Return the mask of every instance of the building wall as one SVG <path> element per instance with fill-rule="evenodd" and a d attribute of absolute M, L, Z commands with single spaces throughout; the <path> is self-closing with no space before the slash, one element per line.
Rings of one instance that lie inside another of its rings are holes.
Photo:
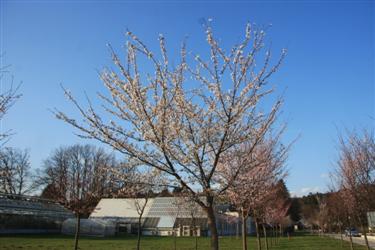
<path fill-rule="evenodd" d="M 59 204 L 54 202 L 36 197 L 8 194 L 0 194 L 0 234 L 31 234 L 54 233 L 60 233 L 61 225 L 65 219 L 74 217 L 73 213 L 69 211 Z"/>
<path fill-rule="evenodd" d="M 56 233 L 60 233 L 61 229 L 61 224 L 63 223 L 63 219 L 57 218 L 59 219 L 47 217 L 35 215 L 15 214 L 0 214 L 0 234 L 33 234 Z"/>
<path fill-rule="evenodd" d="M 81 219 L 80 222 L 80 234 L 82 235 L 93 236 L 103 237 L 108 236 L 114 236 L 116 233 L 117 228 L 116 227 L 116 223 L 110 220 L 94 219 Z M 76 230 L 76 219 L 68 219 L 63 222 L 61 231 L 63 234 L 70 235 L 74 235 Z"/>
<path fill-rule="evenodd" d="M 173 236 L 173 230 L 159 230 L 158 233 L 159 236 Z"/>
<path fill-rule="evenodd" d="M 93 212 L 91 213 L 90 218 L 114 217 L 125 218 L 125 217 L 138 218 L 138 213 L 136 207 L 136 203 L 141 204 L 145 203 L 145 199 L 139 198 L 141 199 L 124 199 L 102 198 L 97 205 Z M 155 199 L 148 199 L 144 212 L 144 217 L 146 217 Z"/>
<path fill-rule="evenodd" d="M 370 230 L 375 231 L 375 211 L 371 211 L 373 212 L 369 212 L 367 213 L 368 221 L 368 225 L 370 229 Z"/>
<path fill-rule="evenodd" d="M 177 237 L 186 236 L 184 237 L 191 236 L 195 236 L 196 231 L 197 236 L 201 236 L 201 230 L 198 226 L 194 232 L 193 228 L 189 225 L 184 225 L 186 226 L 182 226 L 172 229 L 174 228 L 151 228 L 143 229 L 142 231 L 142 235 L 151 236 L 156 236 L 154 235 L 161 236 L 173 236 L 175 231 Z"/>
<path fill-rule="evenodd" d="M 207 216 L 201 208 L 197 206 L 197 211 L 192 214 L 188 207 L 183 204 L 184 200 L 173 197 L 158 197 L 149 200 L 143 216 L 144 220 L 143 225 L 144 229 L 142 230 L 144 235 L 158 235 L 162 236 L 173 235 L 173 227 L 178 227 L 175 232 L 177 236 L 194 236 L 194 231 L 192 227 L 193 223 L 199 228 L 197 232 L 198 236 L 210 234 L 208 233 Z M 131 229 L 126 230 L 127 233 L 137 233 L 136 226 L 130 222 L 139 217 L 135 207 L 135 199 L 102 199 L 90 216 L 91 218 L 114 219 L 118 226 L 120 223 L 127 224 L 131 224 Z M 225 213 L 220 211 L 227 211 L 228 208 L 223 207 L 217 214 L 217 224 L 219 235 L 239 235 L 240 221 L 237 213 Z M 142 202 L 142 198 L 137 200 Z M 251 233 L 251 228 L 247 231 Z"/>

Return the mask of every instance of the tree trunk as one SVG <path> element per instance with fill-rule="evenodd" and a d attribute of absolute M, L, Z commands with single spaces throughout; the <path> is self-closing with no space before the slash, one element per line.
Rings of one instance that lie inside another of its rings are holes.
<path fill-rule="evenodd" d="M 277 229 L 277 225 L 273 227 L 274 235 L 275 239 L 274 237 L 274 245 L 276 246 L 278 243 L 278 238 Z"/>
<path fill-rule="evenodd" d="M 341 250 L 343 247 L 343 242 L 342 229 L 341 222 L 339 222 L 339 230 L 341 241 Z"/>
<path fill-rule="evenodd" d="M 273 229 L 274 230 L 275 242 L 274 242 L 276 246 L 278 243 L 278 235 L 277 228 L 277 224 L 276 224 Z"/>
<path fill-rule="evenodd" d="M 237 221 L 236 226 L 236 239 L 240 238 L 239 237 L 239 230 L 240 232 L 239 225 L 239 221 Z"/>
<path fill-rule="evenodd" d="M 265 240 L 265 244 L 266 250 L 268 250 L 269 249 L 268 244 L 267 232 L 265 224 L 263 222 L 262 226 L 263 224 L 262 228 L 263 226 L 263 231 Z"/>
<path fill-rule="evenodd" d="M 198 241 L 197 230 L 196 221 L 194 216 L 192 216 L 193 226 L 193 233 L 195 237 L 195 250 L 199 249 L 198 248 Z"/>
<path fill-rule="evenodd" d="M 77 250 L 78 248 L 78 243 L 80 231 L 80 213 L 77 213 L 76 220 L 76 225 L 75 240 L 74 250 Z"/>
<path fill-rule="evenodd" d="M 198 239 L 197 230 L 195 227 L 195 250 L 198 250 Z"/>
<path fill-rule="evenodd" d="M 366 230 L 364 226 L 362 225 L 364 224 L 361 224 L 362 232 L 364 235 L 364 237 L 366 245 L 366 249 L 369 250 L 370 250 L 370 248 L 367 236 Z"/>
<path fill-rule="evenodd" d="M 246 224 L 247 219 L 247 215 L 245 215 L 245 213 L 242 209 L 242 248 L 243 250 L 247 250 L 247 222 Z"/>
<path fill-rule="evenodd" d="M 256 232 L 257 240 L 257 244 L 258 250 L 261 250 L 262 248 L 262 247 L 260 239 L 259 226 L 258 221 L 259 220 L 255 219 Z"/>
<path fill-rule="evenodd" d="M 353 250 L 354 250 L 352 236 L 352 232 L 351 234 L 352 229 L 351 231 L 352 228 L 350 220 L 350 218 L 348 218 L 349 230 L 350 245 L 350 249 Z"/>
<path fill-rule="evenodd" d="M 275 227 L 276 239 L 276 244 L 279 244 L 280 240 L 279 227 L 278 223 Z"/>
<path fill-rule="evenodd" d="M 211 250 L 219 250 L 218 234 L 217 230 L 215 213 L 214 212 L 213 204 L 209 204 L 211 205 L 206 209 L 208 218 L 208 224 L 211 234 Z"/>
<path fill-rule="evenodd" d="M 177 245 L 176 241 L 177 237 L 177 233 L 175 228 L 173 228 L 174 242 L 174 250 L 177 250 Z"/>
<path fill-rule="evenodd" d="M 137 250 L 140 250 L 141 234 L 141 215 L 138 219 L 138 230 L 137 245 Z"/>
<path fill-rule="evenodd" d="M 353 250 L 354 250 L 352 238 L 351 232 L 349 233 L 350 241 L 350 249 Z"/>

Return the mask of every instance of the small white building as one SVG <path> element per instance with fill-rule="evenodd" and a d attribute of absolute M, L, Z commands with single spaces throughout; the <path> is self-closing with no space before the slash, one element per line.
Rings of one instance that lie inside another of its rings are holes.
<path fill-rule="evenodd" d="M 170 236 L 175 234 L 178 236 L 192 236 L 194 235 L 201 236 L 210 234 L 208 226 L 206 213 L 197 205 L 191 202 L 185 202 L 183 198 L 169 197 L 157 197 L 148 199 L 141 222 L 143 235 L 149 235 Z M 100 199 L 100 201 L 90 216 L 90 219 L 111 220 L 116 226 L 116 234 L 127 233 L 137 233 L 138 227 L 138 220 L 139 216 L 136 204 L 144 204 L 144 199 L 107 199 Z M 217 218 L 218 231 L 220 235 L 237 235 L 240 227 L 240 219 L 232 214 L 218 213 Z"/>

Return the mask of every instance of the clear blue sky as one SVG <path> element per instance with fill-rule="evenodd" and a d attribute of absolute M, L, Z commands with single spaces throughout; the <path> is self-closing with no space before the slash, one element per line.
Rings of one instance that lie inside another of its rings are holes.
<path fill-rule="evenodd" d="M 286 140 L 301 136 L 293 148 L 288 163 L 290 174 L 287 180 L 288 188 L 295 194 L 324 190 L 328 184 L 327 173 L 332 169 L 337 156 L 336 147 L 337 129 L 349 128 L 374 127 L 375 107 L 375 60 L 375 5 L 373 1 L 208 1 L 201 3 L 192 0 L 181 3 L 170 1 L 138 1 L 76 1 L 1 1 L 0 11 L 1 41 L 2 65 L 12 64 L 11 70 L 16 82 L 23 81 L 21 91 L 23 96 L 10 111 L 2 123 L 2 131 L 11 128 L 16 133 L 7 145 L 30 149 L 32 166 L 37 169 L 53 149 L 59 146 L 82 142 L 74 135 L 71 127 L 55 119 L 49 110 L 56 107 L 72 114 L 76 113 L 65 99 L 60 87 L 61 83 L 78 96 L 82 96 L 84 90 L 93 98 L 96 91 L 104 90 L 96 72 L 105 66 L 111 66 L 110 57 L 106 44 L 111 43 L 119 52 L 124 43 L 124 32 L 128 27 L 151 46 L 157 45 L 157 35 L 162 32 L 166 37 L 170 52 L 177 49 L 182 39 L 187 35 L 189 48 L 195 51 L 204 51 L 204 36 L 199 20 L 203 18 L 213 18 L 215 33 L 227 44 L 236 43 L 242 35 L 247 22 L 265 25 L 272 23 L 272 28 L 267 33 L 275 53 L 284 47 L 288 48 L 288 56 L 282 68 L 273 79 L 272 83 L 280 93 L 285 92 L 285 102 L 282 119 L 289 124 Z"/>

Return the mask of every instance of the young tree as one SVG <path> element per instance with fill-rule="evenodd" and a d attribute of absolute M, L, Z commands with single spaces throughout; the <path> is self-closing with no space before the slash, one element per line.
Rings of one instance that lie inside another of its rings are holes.
<path fill-rule="evenodd" d="M 250 145 L 245 145 L 233 155 L 224 156 L 219 169 L 222 173 L 222 178 L 224 183 L 229 183 L 229 187 L 225 195 L 229 197 L 231 203 L 237 208 L 242 220 L 242 233 L 243 249 L 247 250 L 247 234 L 246 230 L 247 226 L 246 220 L 250 214 L 255 218 L 256 225 L 261 218 L 268 200 L 278 181 L 285 176 L 284 165 L 289 147 L 286 147 L 279 143 L 280 135 L 274 138 L 270 138 L 261 142 L 254 148 Z M 235 180 L 232 179 L 236 174 L 237 176 Z M 233 171 L 238 171 L 238 173 L 233 173 Z M 259 230 L 257 234 L 259 237 Z"/>
<path fill-rule="evenodd" d="M 46 187 L 44 194 L 48 191 L 51 192 L 49 196 L 62 204 L 71 210 L 75 212 L 77 220 L 75 239 L 75 249 L 78 249 L 78 244 L 80 229 L 80 221 L 81 217 L 90 213 L 100 199 L 104 196 L 109 193 L 113 177 L 110 172 L 117 167 L 116 163 L 113 156 L 105 153 L 102 149 L 98 149 L 89 145 L 73 145 L 75 146 L 62 147 L 58 149 L 45 161 L 43 170 L 41 176 L 38 181 L 40 185 L 45 185 Z"/>
<path fill-rule="evenodd" d="M 169 211 L 170 215 L 171 216 L 175 216 L 173 217 L 178 218 L 183 207 L 184 205 L 183 194 L 180 189 L 178 192 L 173 192 L 173 197 L 175 198 L 173 203 L 173 207 L 178 208 L 171 211 Z M 180 224 L 179 226 L 176 222 L 176 220 L 173 226 L 173 233 L 174 243 L 173 241 L 174 250 L 177 250 L 177 231 L 178 229 L 181 234 L 180 228 Z"/>
<path fill-rule="evenodd" d="M 181 197 L 178 198 L 181 200 L 179 204 L 183 204 L 185 211 L 187 211 L 187 216 L 190 220 L 190 225 L 192 229 L 192 233 L 195 238 L 195 242 L 194 246 L 196 250 L 198 249 L 198 236 L 197 219 L 202 216 L 201 215 L 201 210 L 199 209 L 199 205 L 189 196 L 189 192 L 187 194 Z"/>
<path fill-rule="evenodd" d="M 283 226 L 289 226 L 290 224 L 289 212 L 291 204 L 289 192 L 288 191 L 282 178 L 276 180 L 272 185 L 267 187 L 269 189 L 265 197 L 255 206 L 254 211 L 254 216 L 256 219 L 256 226 L 258 231 L 259 221 L 262 225 L 266 250 L 269 248 L 268 242 L 268 238 L 266 225 L 271 224 L 276 227 L 276 233 L 280 236 L 282 236 L 283 230 Z M 260 233 L 257 234 L 258 249 L 261 249 Z"/>
<path fill-rule="evenodd" d="M 289 193 L 284 183 L 283 179 L 279 179 L 271 186 L 267 196 L 262 200 L 264 201 L 257 206 L 256 211 L 257 219 L 262 223 L 264 240 L 266 249 L 269 249 L 268 239 L 268 235 L 266 225 L 271 225 L 274 233 L 280 236 L 282 235 L 282 228 L 286 223 L 286 226 L 290 226 L 290 212 L 291 202 Z M 260 244 L 260 240 L 258 236 L 258 247 Z M 272 238 L 271 243 L 272 245 Z"/>
<path fill-rule="evenodd" d="M 328 211 L 327 202 L 325 197 L 320 197 L 317 195 L 318 206 L 319 210 L 318 215 L 318 220 L 317 220 L 319 228 L 319 235 L 321 235 L 326 232 L 327 228 L 328 220 Z"/>
<path fill-rule="evenodd" d="M 131 175 L 127 175 L 127 177 L 122 177 L 121 180 L 128 180 L 129 185 L 127 186 L 126 190 L 123 190 L 123 193 L 128 196 L 134 198 L 134 203 L 136 210 L 138 214 L 137 250 L 139 250 L 141 241 L 142 229 L 142 219 L 145 211 L 150 199 L 151 198 L 155 197 L 155 193 L 161 190 L 164 185 L 162 185 L 162 179 L 160 175 L 160 171 L 156 169 L 148 171 L 147 170 L 141 173 L 137 171 Z"/>
<path fill-rule="evenodd" d="M 217 168 L 223 154 L 235 150 L 244 143 L 255 145 L 261 140 L 273 124 L 282 102 L 277 99 L 270 111 L 261 111 L 260 102 L 274 90 L 267 85 L 270 78 L 278 69 L 286 53 L 282 51 L 280 59 L 272 63 L 270 51 L 266 51 L 263 61 L 265 32 L 247 25 L 245 39 L 227 52 L 219 45 L 219 40 L 214 37 L 211 26 L 206 26 L 206 36 L 209 49 L 209 57 L 207 61 L 198 55 L 192 61 L 189 57 L 184 43 L 181 49 L 181 61 L 176 64 L 170 63 L 163 35 L 159 37 L 161 56 L 161 60 L 133 33 L 127 31 L 126 62 L 121 62 L 119 57 L 114 51 L 112 57 L 117 70 L 105 69 L 101 75 L 101 79 L 109 92 L 108 96 L 102 94 L 98 95 L 104 101 L 105 111 L 112 119 L 107 123 L 103 113 L 98 112 L 89 102 L 89 109 L 82 107 L 69 91 L 65 90 L 66 95 L 78 109 L 83 119 L 83 123 L 57 110 L 56 116 L 81 131 L 83 137 L 96 139 L 137 160 L 142 164 L 155 168 L 167 174 L 171 184 L 188 190 L 193 198 L 207 213 L 211 235 L 211 249 L 219 249 L 214 207 L 215 199 L 228 187 L 217 185 Z M 142 65 L 147 65 L 153 68 L 152 72 L 142 69 Z M 204 196 L 205 200 L 199 199 L 200 194 Z"/>
<path fill-rule="evenodd" d="M 291 204 L 289 200 L 289 194 L 286 193 L 286 188 L 284 183 L 281 181 L 274 186 L 273 190 L 270 194 L 266 203 L 263 214 L 263 221 L 267 223 L 272 225 L 272 233 L 274 237 L 275 244 L 279 242 L 279 239 L 282 234 L 282 224 L 285 222 L 288 215 Z"/>
<path fill-rule="evenodd" d="M 29 154 L 27 150 L 21 151 L 23 150 L 7 147 L 0 150 L 0 191 L 5 193 L 22 195 L 27 193 L 31 191 L 33 187 L 31 181 L 30 163 L 29 158 Z"/>
<path fill-rule="evenodd" d="M 341 242 L 340 240 L 341 248 L 343 245 L 343 226 L 346 221 L 347 216 L 345 206 L 344 208 L 343 203 L 340 192 L 334 189 L 332 189 L 327 198 L 327 210 L 328 216 L 331 220 L 331 226 L 335 232 L 339 231 Z"/>
<path fill-rule="evenodd" d="M 373 133 L 365 130 L 362 134 L 351 132 L 346 138 L 340 137 L 340 157 L 338 163 L 338 170 L 339 184 L 342 191 L 341 193 L 345 195 L 344 201 L 347 205 L 349 214 L 351 215 L 352 219 L 356 220 L 361 227 L 364 236 L 367 249 L 370 249 L 367 237 L 367 213 L 370 209 L 375 207 L 375 203 L 373 197 L 375 197 L 375 192 L 373 187 L 375 186 L 375 138 Z"/>

